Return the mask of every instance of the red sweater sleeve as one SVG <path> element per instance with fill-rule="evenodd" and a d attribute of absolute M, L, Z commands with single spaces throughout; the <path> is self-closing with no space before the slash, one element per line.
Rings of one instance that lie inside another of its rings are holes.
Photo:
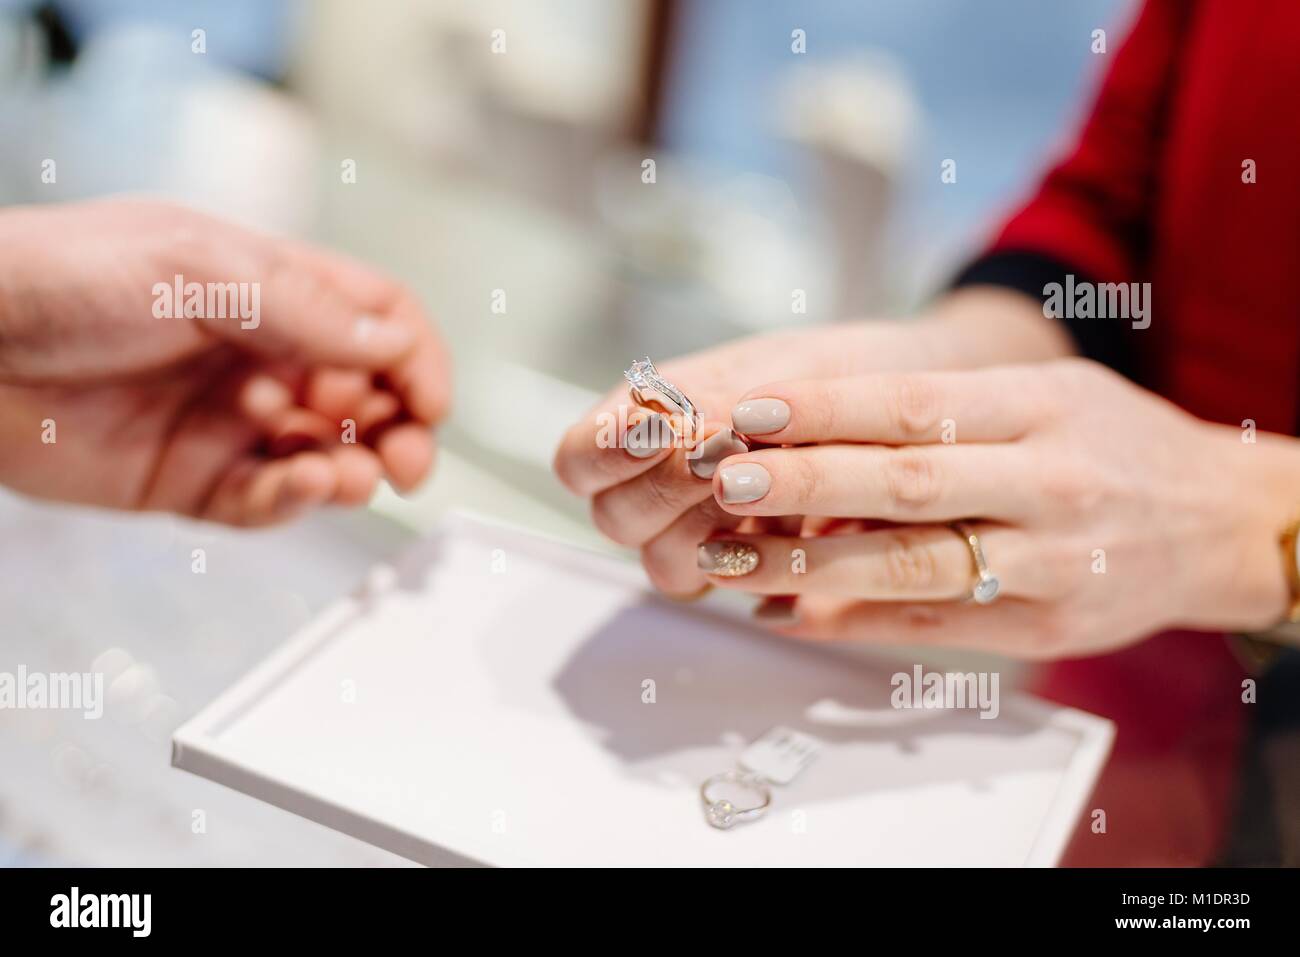
<path fill-rule="evenodd" d="M 1076 266 L 1080 273 L 1100 282 L 1137 282 L 1144 270 L 1157 176 L 1168 123 L 1168 102 L 1175 85 L 1183 28 L 1195 0 L 1147 0 L 1125 42 L 1117 51 L 1091 113 L 1066 157 L 1049 171 L 1033 197 L 1003 225 L 989 252 L 1030 252 Z"/>

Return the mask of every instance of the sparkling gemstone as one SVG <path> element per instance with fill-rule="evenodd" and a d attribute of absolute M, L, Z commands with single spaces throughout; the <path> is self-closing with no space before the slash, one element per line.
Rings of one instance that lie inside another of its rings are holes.
<path fill-rule="evenodd" d="M 624 374 L 631 385 L 640 388 L 647 388 L 650 384 L 650 377 L 657 374 L 652 362 L 647 356 L 634 361 Z"/>
<path fill-rule="evenodd" d="M 736 823 L 736 809 L 730 801 L 724 800 L 719 800 L 712 803 L 707 810 L 708 823 L 717 828 L 728 829 Z"/>
<path fill-rule="evenodd" d="M 1000 585 L 999 581 L 995 576 L 990 576 L 982 579 L 974 585 L 973 592 L 973 596 L 976 602 L 981 603 L 986 603 L 990 602 L 997 596 Z"/>

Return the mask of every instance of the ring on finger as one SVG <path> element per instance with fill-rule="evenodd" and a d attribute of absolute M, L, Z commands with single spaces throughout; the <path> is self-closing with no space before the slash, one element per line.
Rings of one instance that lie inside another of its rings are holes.
<path fill-rule="evenodd" d="M 949 525 L 966 543 L 971 555 L 974 577 L 970 591 L 964 600 L 983 605 L 991 604 L 998 596 L 1001 587 L 999 577 L 990 571 L 979 536 L 967 522 L 954 522 Z"/>

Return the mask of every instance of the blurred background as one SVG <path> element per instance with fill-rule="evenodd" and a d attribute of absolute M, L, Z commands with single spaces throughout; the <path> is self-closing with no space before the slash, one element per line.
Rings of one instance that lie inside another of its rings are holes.
<path fill-rule="evenodd" d="M 121 192 L 160 194 L 267 230 L 300 235 L 384 266 L 421 294 L 449 339 L 457 367 L 457 405 L 435 481 L 410 500 L 381 493 L 368 514 L 327 516 L 284 530 L 245 536 L 158 516 L 124 517 L 31 503 L 0 492 L 0 668 L 105 671 L 110 715 L 99 723 L 56 712 L 0 712 L 0 864 L 400 863 L 392 856 L 166 767 L 169 732 L 448 506 L 464 507 L 600 548 L 580 504 L 561 493 L 548 470 L 558 434 L 640 354 L 665 358 L 766 328 L 908 314 L 940 288 L 1007 204 L 1023 194 L 1087 105 L 1105 61 L 1090 52 L 1092 30 L 1106 28 L 1112 50 L 1131 12 L 1132 0 L 871 0 L 807 0 L 796 5 L 728 0 L 196 0 L 148 3 L 143 0 L 0 0 L 0 204 L 62 202 Z M 200 543 L 215 557 L 208 576 L 190 575 L 189 554 Z M 208 831 L 192 832 L 193 809 L 207 811 Z M 940 179 L 944 161 L 955 160 L 955 183 Z"/>

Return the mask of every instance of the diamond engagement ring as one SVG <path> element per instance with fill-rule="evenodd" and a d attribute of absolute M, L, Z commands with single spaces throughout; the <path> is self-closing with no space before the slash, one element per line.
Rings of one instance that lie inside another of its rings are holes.
<path fill-rule="evenodd" d="M 989 570 L 979 537 L 966 522 L 953 522 L 950 526 L 966 543 L 969 548 L 976 578 L 966 600 L 983 605 L 989 604 L 997 598 L 1000 588 L 1000 582 L 997 576 Z"/>
<path fill-rule="evenodd" d="M 644 357 L 633 362 L 624 374 L 629 384 L 629 392 L 635 403 L 649 408 L 662 410 L 681 417 L 690 434 L 696 434 L 701 424 L 701 415 L 689 398 L 678 388 L 660 374 L 649 357 Z"/>
<path fill-rule="evenodd" d="M 772 801 L 771 790 L 762 778 L 754 774 L 737 770 L 733 770 L 714 775 L 701 785 L 700 793 L 705 809 L 706 820 L 712 827 L 725 830 L 733 827 L 737 824 L 759 818 L 766 812 Z M 730 785 L 732 790 L 739 789 L 752 792 L 758 802 L 742 807 L 737 805 L 731 800 L 716 795 Z"/>

